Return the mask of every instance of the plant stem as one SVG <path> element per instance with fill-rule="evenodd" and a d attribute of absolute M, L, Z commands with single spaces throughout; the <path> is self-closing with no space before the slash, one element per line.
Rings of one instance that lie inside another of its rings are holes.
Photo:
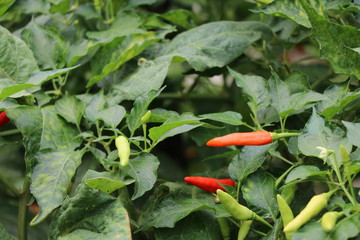
<path fill-rule="evenodd" d="M 27 212 L 28 214 L 27 204 L 30 194 L 30 178 L 27 176 L 25 176 L 24 181 L 23 188 L 20 192 L 19 198 L 18 217 L 18 240 L 27 240 Z"/>
<path fill-rule="evenodd" d="M 18 129 L 11 129 L 13 130 L 9 130 L 0 132 L 0 136 L 6 136 L 13 135 L 21 133 L 22 132 Z"/>
<path fill-rule="evenodd" d="M 147 125 L 146 124 L 142 124 L 144 139 L 144 150 L 147 151 Z"/>
<path fill-rule="evenodd" d="M 291 167 L 286 170 L 288 171 L 286 171 L 277 179 L 275 183 L 275 187 L 277 188 L 278 186 L 282 181 L 295 166 L 296 165 L 292 165 Z"/>

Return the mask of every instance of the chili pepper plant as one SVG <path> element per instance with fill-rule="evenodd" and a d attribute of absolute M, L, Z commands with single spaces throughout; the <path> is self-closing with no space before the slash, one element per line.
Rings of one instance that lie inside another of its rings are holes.
<path fill-rule="evenodd" d="M 359 239 L 360 227 L 359 189 L 360 185 L 360 11 L 360 1 L 342 0 L 258 0 L 197 0 L 193 1 L 181 0 L 7 0 L 0 3 L 0 239 L 54 239 L 188 240 L 271 239 Z"/>

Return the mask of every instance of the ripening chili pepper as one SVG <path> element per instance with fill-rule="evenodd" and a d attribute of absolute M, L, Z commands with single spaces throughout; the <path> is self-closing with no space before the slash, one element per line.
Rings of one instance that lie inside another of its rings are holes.
<path fill-rule="evenodd" d="M 324 193 L 317 195 L 313 196 L 303 210 L 290 222 L 286 225 L 283 231 L 286 232 L 294 232 L 297 230 L 306 223 L 313 217 L 315 216 L 322 210 L 327 206 L 328 202 L 329 199 L 334 192 L 335 191 L 331 191 L 331 192 Z"/>
<path fill-rule="evenodd" d="M 120 161 L 120 167 L 124 167 L 124 166 L 128 165 L 130 154 L 130 145 L 126 137 L 122 136 L 120 136 L 115 139 L 115 144 L 117 148 Z"/>
<path fill-rule="evenodd" d="M 266 131 L 255 131 L 255 132 L 233 133 L 223 136 L 214 138 L 210 140 L 206 143 L 207 146 L 216 147 L 223 147 L 233 145 L 263 145 L 271 143 L 271 142 L 280 138 L 293 136 L 297 136 L 300 134 L 298 133 L 274 133 Z"/>
<path fill-rule="evenodd" d="M 142 119 L 140 119 L 142 124 L 145 124 L 149 122 L 151 115 L 151 111 L 150 110 L 146 112 L 141 118 Z"/>
<path fill-rule="evenodd" d="M 338 218 L 339 217 L 343 215 L 343 212 L 342 212 L 331 211 L 324 214 L 321 219 L 321 225 L 324 231 L 329 232 L 333 230 L 335 226 L 336 222 Z"/>
<path fill-rule="evenodd" d="M 0 127 L 4 125 L 11 120 L 7 117 L 5 110 L 4 112 L 3 110 L 0 114 Z"/>
<path fill-rule="evenodd" d="M 219 188 L 216 192 L 217 195 L 220 200 L 221 203 L 225 209 L 226 210 L 235 218 L 239 220 L 252 220 L 254 219 L 261 222 L 266 225 L 272 228 L 272 226 L 254 212 L 248 208 L 238 203 L 236 199 L 235 199 L 229 194 L 225 192 L 220 189 Z"/>
<path fill-rule="evenodd" d="M 205 177 L 197 176 L 189 176 L 184 178 L 184 180 L 188 183 L 207 191 L 215 193 L 218 189 L 225 191 L 225 189 L 218 183 L 235 187 L 235 182 L 231 179 L 218 179 Z"/>

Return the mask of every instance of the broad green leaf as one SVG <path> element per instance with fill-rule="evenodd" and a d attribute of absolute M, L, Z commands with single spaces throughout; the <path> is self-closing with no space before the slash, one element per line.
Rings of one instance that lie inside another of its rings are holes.
<path fill-rule="evenodd" d="M 21 132 L 23 136 L 23 143 L 25 147 L 26 154 L 25 155 L 26 162 L 28 167 L 31 167 L 33 163 L 33 159 L 36 153 L 41 150 L 47 148 L 56 149 L 73 150 L 81 143 L 81 139 L 77 138 L 76 137 L 78 133 L 75 129 L 58 116 L 53 106 L 48 106 L 43 108 L 22 106 L 22 107 L 7 110 L 7 115 L 14 121 L 16 126 Z"/>
<path fill-rule="evenodd" d="M 289 109 L 290 90 L 289 89 L 285 83 L 280 79 L 277 73 L 272 70 L 272 76 L 268 81 L 268 86 L 270 95 L 272 102 L 272 104 L 275 108 L 279 114 Z"/>
<path fill-rule="evenodd" d="M 280 219 L 276 219 L 274 225 L 273 229 L 271 229 L 271 231 L 267 233 L 268 234 L 260 239 L 262 240 L 278 240 L 280 237 L 280 232 L 281 232 L 283 227 L 282 220 Z"/>
<path fill-rule="evenodd" d="M 86 183 L 86 179 L 92 175 L 90 170 L 85 176 L 82 183 L 77 188 L 74 196 L 66 199 L 53 219 L 53 221 L 50 227 L 49 239 L 53 240 L 58 239 L 66 240 L 79 239 L 85 240 L 92 239 L 114 239 L 131 240 L 131 233 L 129 219 L 128 215 L 120 200 L 102 192 L 91 188 Z"/>
<path fill-rule="evenodd" d="M 357 65 L 360 61 L 360 53 L 352 49 L 360 46 L 360 31 L 357 27 L 339 25 L 331 22 L 322 16 L 318 15 L 314 9 L 308 5 L 307 1 L 301 0 L 302 4 L 308 15 L 312 26 L 312 36 L 319 42 L 320 48 L 320 57 L 327 60 L 331 63 L 333 69 L 336 73 L 354 76 L 360 79 L 360 70 Z"/>
<path fill-rule="evenodd" d="M 129 160 L 129 165 L 121 169 L 125 174 L 125 175 L 129 176 L 135 180 L 135 186 L 134 193 L 131 200 L 133 200 L 142 196 L 143 194 L 151 189 L 155 183 L 157 179 L 157 170 L 159 166 L 160 162 L 159 162 L 158 158 L 153 155 L 146 153 L 142 153 L 137 157 Z"/>
<path fill-rule="evenodd" d="M 105 125 L 109 127 L 116 128 L 120 123 L 124 117 L 126 113 L 126 112 L 125 108 L 119 105 L 113 105 L 115 106 L 111 106 L 100 111 L 99 114 L 102 117 L 98 118 L 103 120 Z"/>
<path fill-rule="evenodd" d="M 152 90 L 158 90 L 162 85 L 166 76 L 171 62 L 172 56 L 165 56 L 161 57 L 157 57 L 154 61 L 148 60 L 140 65 L 135 72 L 126 79 L 118 84 L 115 84 L 112 88 L 111 95 L 119 97 L 119 101 L 124 100 L 133 100 L 142 95 Z"/>
<path fill-rule="evenodd" d="M 266 39 L 270 39 L 272 35 L 271 31 L 266 25 L 259 22 L 244 22 L 221 21 L 219 22 L 213 22 L 205 24 L 182 33 L 176 36 L 170 43 L 167 50 L 166 55 L 178 56 L 187 60 L 192 67 L 197 71 L 202 71 L 207 68 L 218 67 L 222 67 L 226 65 L 242 54 L 252 43 L 262 38 Z"/>
<path fill-rule="evenodd" d="M 309 239 L 313 239 L 315 235 L 317 239 L 325 239 L 327 235 L 325 231 L 322 229 L 321 224 L 320 222 L 310 222 L 303 227 L 296 231 L 293 235 L 292 240 L 298 240 Z"/>
<path fill-rule="evenodd" d="M 128 4 L 129 6 L 133 7 L 141 5 L 151 5 L 159 1 L 160 0 L 130 0 Z"/>
<path fill-rule="evenodd" d="M 289 104 L 286 110 L 280 113 L 280 116 L 285 117 L 286 117 L 295 113 L 296 112 L 297 113 L 301 112 L 306 109 L 311 107 L 313 105 L 312 103 L 318 102 L 322 100 L 326 100 L 329 99 L 325 96 L 321 94 L 314 91 L 308 90 L 304 90 L 306 91 L 296 93 L 292 95 L 291 95 L 290 99 Z"/>
<path fill-rule="evenodd" d="M 0 101 L 10 96 L 14 98 L 22 97 L 23 96 L 31 94 L 22 90 L 38 86 L 47 81 L 70 71 L 79 66 L 73 66 L 75 67 L 66 68 L 55 70 L 46 71 L 38 72 L 34 72 L 30 74 L 28 79 L 26 82 L 17 84 L 14 80 L 13 83 L 9 83 L 6 87 L 1 88 L 1 81 L 0 84 Z M 32 92 L 34 91 L 30 91 L 28 92 Z M 36 91 L 37 89 L 33 90 Z"/>
<path fill-rule="evenodd" d="M 284 81 L 287 85 L 289 89 L 291 94 L 294 94 L 299 92 L 303 92 L 310 89 L 309 80 L 307 75 L 302 72 L 297 71 L 293 71 Z"/>
<path fill-rule="evenodd" d="M 4 110 L 14 108 L 16 108 L 20 106 L 14 99 L 7 98 L 9 99 L 7 99 L 0 101 L 0 110 Z"/>
<path fill-rule="evenodd" d="M 187 10 L 181 9 L 175 9 L 177 10 L 172 10 L 160 15 L 160 17 L 172 23 L 182 27 L 186 29 L 189 29 L 195 27 L 194 18 L 193 13 Z"/>
<path fill-rule="evenodd" d="M 325 240 L 340 239 L 344 239 L 344 240 L 356 237 L 359 237 L 360 231 L 360 214 L 357 212 L 350 216 L 343 219 L 337 223 L 333 231 L 329 234 Z"/>
<path fill-rule="evenodd" d="M 105 97 L 102 91 L 101 91 L 98 93 L 93 95 L 89 95 L 89 99 L 88 99 L 85 101 L 83 100 L 87 106 L 86 105 L 85 112 L 85 118 L 87 118 L 90 122 L 94 123 L 98 120 L 100 120 L 102 116 L 100 113 L 105 107 L 106 101 Z M 89 102 L 86 101 L 89 100 Z"/>
<path fill-rule="evenodd" d="M 241 150 L 239 154 L 233 158 L 228 168 L 229 174 L 233 179 L 237 179 L 240 184 L 248 175 L 249 175 L 257 170 L 264 162 L 266 158 L 266 154 L 275 144 L 267 144 L 269 145 L 257 146 L 244 146 Z"/>
<path fill-rule="evenodd" d="M 68 66 L 72 66 L 76 64 L 79 60 L 94 50 L 94 51 L 107 42 L 89 40 L 85 39 L 81 39 L 70 46 L 69 50 L 67 55 L 66 62 Z"/>
<path fill-rule="evenodd" d="M 34 166 L 31 178 L 32 182 L 30 189 L 40 207 L 40 213 L 31 221 L 30 225 L 35 225 L 41 223 L 55 208 L 59 207 L 67 194 L 67 190 L 72 178 L 81 162 L 82 155 L 84 154 L 84 151 L 58 150 L 47 149 L 39 152 L 35 157 L 38 163 Z"/>
<path fill-rule="evenodd" d="M 135 100 L 133 108 L 131 110 L 130 115 L 127 119 L 127 125 L 130 131 L 132 137 L 135 131 L 135 130 L 141 126 L 141 119 L 144 114 L 148 111 L 148 108 L 151 102 L 160 94 L 163 89 L 163 88 L 159 90 L 152 90 L 147 93 L 140 96 Z"/>
<path fill-rule="evenodd" d="M 59 115 L 63 117 L 67 122 L 75 124 L 79 127 L 80 125 L 81 120 L 84 113 L 85 108 L 85 104 L 79 100 L 79 99 L 74 96 L 66 94 L 64 97 L 59 100 L 58 99 L 55 103 L 55 109 Z"/>
<path fill-rule="evenodd" d="M 21 10 L 19 11 L 26 14 L 33 13 L 40 13 L 47 14 L 50 8 L 50 3 L 46 1 L 42 0 L 24 0 L 20 1 L 17 1 L 16 4 L 16 9 Z"/>
<path fill-rule="evenodd" d="M 341 156 L 339 150 L 340 145 L 344 146 L 349 153 L 352 147 L 352 146 L 348 139 L 347 139 L 343 130 L 335 125 L 330 125 L 321 117 L 316 113 L 315 109 L 314 109 L 311 117 L 305 126 L 301 134 L 298 138 L 298 145 L 300 150 L 304 155 L 308 156 L 312 156 L 319 157 L 320 150 L 315 147 L 319 146 L 331 150 L 335 151 L 337 159 L 339 166 L 341 165 Z M 332 160 L 334 156 L 330 156 L 327 161 L 331 165 Z"/>
<path fill-rule="evenodd" d="M 22 38 L 27 44 L 33 52 L 35 57 L 38 64 L 43 70 L 48 69 L 53 70 L 64 67 L 67 53 L 70 46 L 66 38 L 65 38 L 55 29 L 39 25 L 33 19 L 30 24 L 22 31 Z M 46 47 L 46 51 L 44 51 L 44 47 Z"/>
<path fill-rule="evenodd" d="M 0 16 L 2 16 L 7 10 L 15 1 L 16 0 L 2 0 L 0 3 Z"/>
<path fill-rule="evenodd" d="M 355 123 L 344 121 L 341 122 L 345 125 L 345 126 L 347 130 L 347 136 L 348 138 L 351 143 L 352 144 L 358 147 L 360 147 L 360 123 Z"/>
<path fill-rule="evenodd" d="M 39 70 L 32 52 L 22 40 L 12 35 L 9 31 L 4 28 L 0 26 L 0 43 L 2 47 L 0 51 L 0 90 L 1 94 L 5 88 L 24 83 L 28 80 L 30 73 L 39 71 Z M 1 96 L 3 100 L 6 97 Z"/>
<path fill-rule="evenodd" d="M 151 116 L 149 122 L 155 122 L 162 123 L 166 121 L 166 120 L 175 116 L 179 116 L 179 114 L 177 112 L 163 109 L 161 108 L 154 108 L 156 109 L 151 109 Z"/>
<path fill-rule="evenodd" d="M 236 112 L 231 111 L 227 111 L 225 112 L 215 113 L 205 114 L 199 115 L 200 117 L 205 118 L 223 123 L 237 126 L 238 125 L 242 125 L 243 123 L 241 114 Z"/>
<path fill-rule="evenodd" d="M 109 29 L 103 31 L 95 32 L 87 32 L 86 34 L 90 39 L 103 40 L 101 41 L 107 40 L 105 41 L 109 42 L 118 37 L 120 37 L 138 33 L 145 33 L 145 30 L 141 28 L 142 21 L 140 17 L 136 14 L 134 13 L 119 13 Z"/>
<path fill-rule="evenodd" d="M 286 178 L 285 183 L 290 183 L 294 181 L 298 181 L 305 180 L 309 178 L 319 180 L 326 180 L 327 171 L 321 171 L 318 167 L 309 165 L 304 165 L 295 168 L 288 174 Z"/>
<path fill-rule="evenodd" d="M 331 120 L 337 113 L 345 108 L 348 104 L 357 99 L 360 97 L 360 89 L 355 90 L 354 92 L 350 92 L 345 84 L 341 84 L 343 85 L 334 85 L 328 88 L 324 91 L 324 96 L 325 94 L 328 98 L 327 100 L 323 101 L 317 105 L 317 107 L 321 112 L 321 113 L 326 119 Z"/>
<path fill-rule="evenodd" d="M 262 13 L 266 13 L 264 14 L 279 16 L 293 21 L 301 25 L 309 28 L 311 25 L 307 16 L 306 12 L 302 6 L 300 0 L 277 0 L 270 4 L 265 7 L 267 8 L 256 10 L 252 10 L 253 12 Z M 324 7 L 321 1 L 312 0 L 308 2 L 310 4 L 314 7 L 315 7 L 318 12 L 323 13 L 324 9 Z"/>
<path fill-rule="evenodd" d="M 97 172 L 89 170 L 88 173 L 87 177 L 88 177 L 85 181 L 87 185 L 91 188 L 96 189 L 108 194 L 129 184 L 133 182 L 133 180 L 128 180 L 124 181 L 119 175 L 108 172 Z"/>
<path fill-rule="evenodd" d="M 53 2 L 52 0 L 52 5 L 50 9 L 51 12 L 54 13 L 58 13 L 63 14 L 65 15 L 70 9 L 70 0 L 54 0 Z"/>
<path fill-rule="evenodd" d="M 248 177 L 246 179 L 243 183 L 241 189 L 244 198 L 250 206 L 254 206 L 253 210 L 263 217 L 270 217 L 275 220 L 278 213 L 278 208 L 276 200 L 275 183 L 275 179 L 270 173 L 259 171 L 254 173 Z"/>
<path fill-rule="evenodd" d="M 93 58 L 91 62 L 92 66 L 92 70 L 93 76 L 87 84 L 87 87 L 90 87 L 102 79 L 110 73 L 116 70 L 123 64 L 133 58 L 139 54 L 152 44 L 160 40 L 160 38 L 153 32 L 148 32 L 141 34 L 133 34 L 122 38 L 114 39 L 111 43 L 107 44 L 100 49 Z"/>
<path fill-rule="evenodd" d="M 182 133 L 187 132 L 193 129 L 202 125 L 202 123 L 200 123 L 201 118 L 196 117 L 190 113 L 185 113 L 181 115 L 173 117 L 164 122 L 161 126 L 157 127 L 154 127 L 149 130 L 149 136 L 150 138 L 153 142 L 153 144 L 156 144 L 161 141 L 169 137 Z"/>
<path fill-rule="evenodd" d="M 265 79 L 259 76 L 255 76 L 243 75 L 229 68 L 228 69 L 231 75 L 235 78 L 236 84 L 237 86 L 241 88 L 244 94 L 249 98 L 250 102 L 251 102 L 250 107 L 254 108 L 255 111 L 264 108 L 269 105 L 271 100 L 267 86 L 267 83 Z"/>
<path fill-rule="evenodd" d="M 208 212 L 204 211 L 198 211 L 191 214 L 177 223 L 174 228 L 159 228 L 155 229 L 155 236 L 157 240 L 173 240 L 186 239 L 209 240 L 217 240 L 222 239 L 222 237 L 219 229 L 219 225 L 213 215 Z"/>

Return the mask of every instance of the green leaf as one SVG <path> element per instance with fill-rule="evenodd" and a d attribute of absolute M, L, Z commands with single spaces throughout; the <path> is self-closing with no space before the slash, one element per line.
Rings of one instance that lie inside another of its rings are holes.
<path fill-rule="evenodd" d="M 49 239 L 53 240 L 58 239 L 66 240 L 75 239 L 80 239 L 84 240 L 89 239 L 116 239 L 131 240 L 131 233 L 128 215 L 120 200 L 102 192 L 91 188 L 86 183 L 86 179 L 95 173 L 89 169 L 82 182 L 77 188 L 74 196 L 66 199 L 61 207 L 53 219 L 50 228 L 50 235 Z"/>
<path fill-rule="evenodd" d="M 315 235 L 317 239 L 325 239 L 327 234 L 326 233 L 321 226 L 321 223 L 319 222 L 312 222 L 305 225 L 305 226 L 296 231 L 293 235 L 292 240 L 298 240 L 309 239 L 313 239 Z"/>
<path fill-rule="evenodd" d="M 177 10 L 172 10 L 160 15 L 160 17 L 174 24 L 182 27 L 186 29 L 189 29 L 195 27 L 194 18 L 194 17 L 193 13 L 187 10 L 181 9 L 175 9 Z"/>
<path fill-rule="evenodd" d="M 265 7 L 267 8 L 256 10 L 252 10 L 253 12 L 262 13 L 266 14 L 271 15 L 279 16 L 293 21 L 300 25 L 307 27 L 311 27 L 308 17 L 305 11 L 300 2 L 300 0 L 277 0 L 270 4 Z M 312 0 L 308 2 L 312 5 L 312 6 L 316 8 L 318 12 L 323 12 L 324 8 L 323 4 L 319 1 Z"/>
<path fill-rule="evenodd" d="M 124 181 L 119 175 L 108 172 L 97 172 L 89 170 L 87 175 L 87 179 L 85 181 L 87 185 L 91 188 L 96 189 L 108 194 L 125 186 L 133 182 L 133 180 L 128 180 Z"/>
<path fill-rule="evenodd" d="M 160 38 L 153 32 L 148 32 L 141 34 L 133 34 L 122 38 L 114 39 L 111 43 L 107 44 L 100 49 L 93 58 L 91 62 L 92 66 L 92 72 L 94 76 L 91 78 L 86 87 L 90 87 L 102 79 L 110 73 L 116 70 L 123 64 L 133 58 L 139 54 L 152 44 L 160 40 Z"/>
<path fill-rule="evenodd" d="M 77 138 L 78 132 L 71 126 L 58 116 L 53 106 L 48 106 L 43 108 L 22 106 L 22 107 L 7 110 L 7 115 L 14 121 L 16 126 L 21 132 L 24 138 L 23 142 L 26 151 L 25 158 L 28 167 L 31 167 L 33 163 L 33 159 L 36 153 L 41 150 L 46 148 L 57 149 L 72 150 L 79 146 L 81 139 Z"/>
<path fill-rule="evenodd" d="M 15 1 L 16 0 L 2 0 L 0 3 L 0 16 L 2 16 L 7 10 Z"/>
<path fill-rule="evenodd" d="M 314 108 L 313 111 L 311 118 L 310 118 L 298 139 L 299 150 L 306 156 L 312 156 L 319 157 L 320 150 L 315 147 L 319 146 L 331 150 L 335 151 L 337 159 L 339 166 L 341 165 L 341 156 L 339 150 L 340 145 L 344 146 L 349 153 L 352 147 L 345 135 L 345 132 L 340 128 L 335 125 L 330 125 L 321 117 L 316 113 Z M 331 162 L 328 158 L 328 163 L 332 164 Z M 333 159 L 333 156 L 328 157 Z"/>
<path fill-rule="evenodd" d="M 279 114 L 289 109 L 290 90 L 289 89 L 285 83 L 281 80 L 277 74 L 277 73 L 272 70 L 271 73 L 272 73 L 272 77 L 268 80 L 268 84 L 270 96 L 272 101 L 272 104 L 275 108 Z"/>
<path fill-rule="evenodd" d="M 153 141 L 153 145 L 169 137 L 182 133 L 187 132 L 193 129 L 202 125 L 202 123 L 200 123 L 201 118 L 195 117 L 193 114 L 189 113 L 185 113 L 181 115 L 173 117 L 164 122 L 161 126 L 157 127 L 154 127 L 149 130 L 149 136 L 152 141 Z"/>
<path fill-rule="evenodd" d="M 345 108 L 348 104 L 357 99 L 360 97 L 360 89 L 358 89 L 353 92 L 349 92 L 348 87 L 344 84 L 340 85 L 334 85 L 328 88 L 324 91 L 324 95 L 325 95 L 329 98 L 325 101 L 322 101 L 321 103 L 317 105 L 317 107 L 321 112 L 321 113 L 326 119 L 331 120 L 337 113 Z"/>
<path fill-rule="evenodd" d="M 115 105 L 104 109 L 99 112 L 100 117 L 97 119 L 101 119 L 103 120 L 105 125 L 112 128 L 116 128 L 120 123 L 124 117 L 126 113 L 126 112 L 125 108 L 119 105 Z"/>
<path fill-rule="evenodd" d="M 227 111 L 225 112 L 215 113 L 205 114 L 199 115 L 200 117 L 205 118 L 223 123 L 237 126 L 238 125 L 242 125 L 243 123 L 241 114 L 236 112 L 231 111 Z"/>
<path fill-rule="evenodd" d="M 330 22 L 322 16 L 318 15 L 314 9 L 308 5 L 307 1 L 301 0 L 302 4 L 308 15 L 312 26 L 312 36 L 319 42 L 320 48 L 320 57 L 327 60 L 331 63 L 334 72 L 354 76 L 360 79 L 360 70 L 357 65 L 360 61 L 360 53 L 352 49 L 360 46 L 360 31 L 358 28 L 350 26 L 344 26 Z"/>
<path fill-rule="evenodd" d="M 351 144 L 352 144 L 360 148 L 360 123 L 355 123 L 344 121 L 341 122 L 345 125 L 345 126 L 347 130 L 347 136 Z"/>
<path fill-rule="evenodd" d="M 111 95 L 119 97 L 119 101 L 124 100 L 133 100 L 142 95 L 152 90 L 156 90 L 160 89 L 163 83 L 168 71 L 171 62 L 172 56 L 165 56 L 161 57 L 157 57 L 154 61 L 148 60 L 140 65 L 135 72 L 126 79 L 118 84 L 113 85 L 112 88 Z"/>
<path fill-rule="evenodd" d="M 146 113 L 150 104 L 161 92 L 164 88 L 163 88 L 159 90 L 152 90 L 147 93 L 140 96 L 135 100 L 133 108 L 131 110 L 130 115 L 127 119 L 127 125 L 130 131 L 131 136 L 133 136 L 135 130 L 141 126 L 141 120 L 142 116 Z"/>
<path fill-rule="evenodd" d="M 309 165 L 304 165 L 295 168 L 288 174 L 286 178 L 285 183 L 290 183 L 294 181 L 299 182 L 300 182 L 309 178 L 319 180 L 325 181 L 326 179 L 327 172 L 325 171 L 321 171 L 318 167 Z"/>
<path fill-rule="evenodd" d="M 248 175 L 249 175 L 257 170 L 264 162 L 266 158 L 266 154 L 275 144 L 267 144 L 269 145 L 257 146 L 244 146 L 238 155 L 234 157 L 229 165 L 228 169 L 230 177 L 234 179 L 237 179 L 240 184 Z"/>
<path fill-rule="evenodd" d="M 55 208 L 59 207 L 67 194 L 67 189 L 75 172 L 81 161 L 84 151 L 58 150 L 47 149 L 39 152 L 35 157 L 38 163 L 34 166 L 31 178 L 32 182 L 30 189 L 40 207 L 40 213 L 31 221 L 30 225 L 35 225 L 41 223 Z"/>
<path fill-rule="evenodd" d="M 145 30 L 141 27 L 142 21 L 141 19 L 137 14 L 133 13 L 119 13 L 109 29 L 103 31 L 93 32 L 87 32 L 86 34 L 89 38 L 93 39 L 100 40 L 109 42 L 116 38 L 133 34 L 140 33 L 145 33 Z"/>
<path fill-rule="evenodd" d="M 243 183 L 241 189 L 244 198 L 250 206 L 252 206 L 257 209 L 253 210 L 263 217 L 270 217 L 275 220 L 278 213 L 278 207 L 276 201 L 275 182 L 275 178 L 271 174 L 264 172 L 258 171 L 247 178 Z"/>
<path fill-rule="evenodd" d="M 9 234 L 5 229 L 1 223 L 0 225 L 0 239 L 5 240 L 15 240 L 15 237 Z M 1 7 L 0 9 L 1 11 Z"/>
<path fill-rule="evenodd" d="M 12 96 L 10 97 L 16 98 L 28 95 L 31 94 L 24 91 L 23 90 L 38 86 L 47 81 L 70 71 L 79 66 L 73 66 L 75 67 L 66 68 L 55 70 L 36 72 L 31 73 L 27 81 L 23 83 L 17 84 L 15 80 L 13 83 L 8 83 L 5 87 L 1 88 L 1 81 L 0 84 L 0 101 L 4 100 L 6 98 Z M 35 92 L 38 89 L 34 89 Z M 28 92 L 32 92 L 34 91 L 30 91 Z"/>
<path fill-rule="evenodd" d="M 41 69 L 49 69 L 53 70 L 64 67 L 67 54 L 70 46 L 68 41 L 60 34 L 58 30 L 51 28 L 39 25 L 33 20 L 22 32 L 22 37 L 23 39 L 31 49 L 33 52 L 37 62 Z M 46 51 L 44 51 L 44 47 L 46 47 Z"/>
<path fill-rule="evenodd" d="M 310 89 L 309 80 L 307 75 L 301 72 L 297 71 L 293 71 L 284 81 L 287 85 L 289 89 L 291 94 L 297 93 L 299 92 L 303 92 Z"/>
<path fill-rule="evenodd" d="M 265 79 L 259 76 L 255 76 L 243 75 L 229 68 L 228 69 L 231 75 L 235 78 L 236 84 L 237 86 L 241 88 L 243 92 L 249 99 L 251 103 L 250 105 L 254 110 L 258 110 L 264 108 L 269 105 L 271 100 L 267 86 L 267 83 Z"/>
<path fill-rule="evenodd" d="M 89 102 L 85 101 L 82 98 L 83 102 L 88 106 L 85 109 L 85 118 L 86 118 L 92 123 L 96 123 L 96 121 L 101 119 L 102 117 L 103 116 L 99 113 L 105 108 L 106 101 L 105 97 L 102 91 L 101 91 L 98 93 L 93 95 L 89 95 Z"/>
<path fill-rule="evenodd" d="M 154 185 L 157 179 L 157 170 L 160 163 L 157 157 L 153 155 L 147 153 L 143 153 L 131 160 L 130 158 L 129 165 L 121 169 L 125 174 L 125 175 L 129 176 L 135 180 L 135 186 L 134 193 L 132 197 L 132 200 L 136 199 L 142 196 L 146 192 L 150 190 Z"/>
<path fill-rule="evenodd" d="M 241 22 L 222 21 L 218 22 L 213 22 L 205 24 L 182 33 L 176 36 L 169 44 L 166 54 L 169 55 L 178 56 L 187 60 L 192 67 L 197 71 L 203 71 L 207 68 L 218 67 L 222 67 L 226 65 L 242 54 L 252 43 L 262 38 L 269 39 L 272 37 L 272 33 L 268 26 L 259 22 Z"/>
<path fill-rule="evenodd" d="M 157 240 L 173 240 L 186 239 L 209 240 L 217 240 L 222 239 L 221 232 L 220 234 L 218 222 L 216 220 L 213 215 L 205 211 L 198 211 L 191 214 L 177 223 L 174 228 L 159 228 L 155 229 L 155 236 Z"/>
<path fill-rule="evenodd" d="M 333 231 L 329 234 L 327 238 L 325 238 L 326 240 L 337 239 L 345 239 L 343 240 L 349 239 L 355 237 L 359 237 L 360 229 L 360 214 L 357 212 L 352 215 L 343 219 L 339 222 L 336 225 Z"/>
<path fill-rule="evenodd" d="M 4 28 L 0 26 L 0 43 L 2 47 L 0 51 L 0 90 L 1 94 L 5 88 L 24 83 L 28 80 L 30 73 L 39 71 L 39 70 L 32 52 L 22 40 L 12 35 L 9 31 Z M 3 100 L 4 97 L 0 95 Z"/>
<path fill-rule="evenodd" d="M 166 120 L 175 116 L 179 116 L 179 114 L 177 112 L 163 109 L 161 108 L 156 108 L 151 110 L 151 116 L 149 122 L 155 122 L 162 123 L 166 121 Z"/>
<path fill-rule="evenodd" d="M 66 94 L 64 97 L 59 100 L 58 99 L 55 103 L 55 109 L 59 115 L 63 117 L 67 122 L 75 124 L 80 127 L 80 123 L 85 109 L 85 104 L 78 99 L 74 96 Z"/>

